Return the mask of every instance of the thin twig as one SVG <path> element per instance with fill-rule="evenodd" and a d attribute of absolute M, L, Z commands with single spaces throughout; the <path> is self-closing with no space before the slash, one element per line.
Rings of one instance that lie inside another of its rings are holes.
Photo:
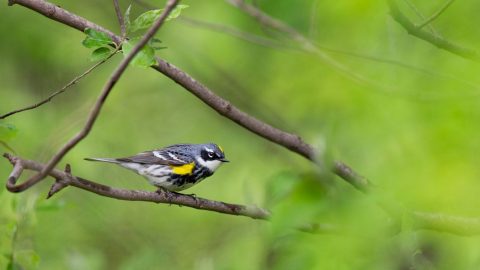
<path fill-rule="evenodd" d="M 430 23 L 441 15 L 455 0 L 450 0 L 444 4 L 438 11 L 428 18 L 423 22 L 418 25 L 417 26 L 418 29 L 420 29 L 424 27 L 425 25 L 430 24 Z"/>
<path fill-rule="evenodd" d="M 403 0 L 408 6 L 421 20 L 425 20 L 426 19 L 425 17 L 417 8 L 410 0 Z M 436 30 L 432 24 L 428 25 L 429 30 L 433 33 L 432 34 L 440 36 L 440 33 L 437 31 Z"/>
<path fill-rule="evenodd" d="M 274 39 L 268 38 L 250 33 L 243 31 L 233 27 L 215 23 L 200 20 L 187 17 L 183 16 L 179 18 L 180 21 L 190 25 L 190 26 L 203 28 L 211 30 L 216 32 L 225 33 L 234 37 L 245 40 L 249 42 L 257 44 L 262 46 L 276 48 L 288 48 L 290 47 Z"/>
<path fill-rule="evenodd" d="M 7 149 L 13 153 L 16 154 L 16 151 L 4 141 L 0 140 L 0 145 Z"/>
<path fill-rule="evenodd" d="M 247 3 L 243 0 L 225 0 L 230 4 L 238 8 L 247 14 L 251 16 L 261 23 L 259 24 L 266 26 L 279 32 L 284 33 L 290 36 L 294 40 L 300 43 L 309 43 L 309 40 L 300 33 L 295 29 L 282 21 L 270 16 L 263 12 L 255 6 Z"/>
<path fill-rule="evenodd" d="M 439 48 L 462 57 L 468 59 L 476 61 L 480 61 L 480 55 L 478 51 L 458 45 L 444 38 L 430 33 L 419 28 L 404 15 L 400 10 L 395 0 L 387 0 L 390 11 L 392 18 L 400 24 L 408 33 L 433 45 Z"/>
<path fill-rule="evenodd" d="M 56 153 L 39 173 L 31 177 L 21 184 L 17 185 L 12 185 L 7 182 L 7 189 L 12 192 L 20 192 L 29 188 L 45 178 L 48 174 L 64 156 L 67 153 L 77 144 L 87 136 L 92 128 L 97 118 L 104 103 L 112 89 L 123 73 L 132 59 L 137 54 L 156 32 L 161 26 L 169 14 L 180 0 L 169 0 L 164 10 L 160 16 L 134 47 L 130 53 L 121 61 L 119 65 L 113 73 L 103 89 L 100 95 L 92 109 L 85 125 L 82 130 L 78 133 L 70 140 Z"/>
<path fill-rule="evenodd" d="M 72 186 L 103 196 L 121 200 L 134 201 L 143 201 L 184 206 L 227 214 L 244 216 L 256 219 L 268 219 L 271 215 L 269 211 L 252 205 L 243 205 L 233 204 L 210 200 L 198 197 L 176 193 L 150 192 L 146 191 L 121 189 L 104 185 L 82 178 L 73 176 L 67 167 L 65 171 L 54 169 L 49 171 L 49 175 L 57 180 L 52 186 L 50 196 L 67 186 Z M 45 171 L 46 165 L 30 160 L 25 160 L 9 154 L 4 154 L 4 157 L 7 158 L 14 167 L 9 179 L 13 184 L 18 180 L 23 170 L 41 171 Z M 55 185 L 60 181 L 60 186 Z"/>
<path fill-rule="evenodd" d="M 70 86 L 72 86 L 80 81 L 80 80 L 109 59 L 118 51 L 116 49 L 115 51 L 111 53 L 108 57 L 97 63 L 88 69 L 83 73 L 80 75 L 76 77 L 67 84 L 60 89 L 51 94 L 50 96 L 43 100 L 39 102 L 21 109 L 18 109 L 0 116 L 0 119 L 4 119 L 12 115 L 29 110 L 37 108 L 41 106 L 46 103 L 50 102 L 53 98 L 60 94 L 61 94 L 67 90 Z"/>
<path fill-rule="evenodd" d="M 113 0 L 113 2 L 117 18 L 118 19 L 121 31 L 121 35 L 123 39 L 124 38 L 126 37 L 126 27 L 125 23 L 120 7 L 119 8 L 118 0 Z"/>

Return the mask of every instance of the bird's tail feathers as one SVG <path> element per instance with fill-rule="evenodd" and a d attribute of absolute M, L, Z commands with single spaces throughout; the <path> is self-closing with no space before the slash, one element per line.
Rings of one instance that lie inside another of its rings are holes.
<path fill-rule="evenodd" d="M 90 161 L 109 162 L 107 163 L 119 163 L 119 161 L 113 158 L 85 158 L 85 160 Z"/>

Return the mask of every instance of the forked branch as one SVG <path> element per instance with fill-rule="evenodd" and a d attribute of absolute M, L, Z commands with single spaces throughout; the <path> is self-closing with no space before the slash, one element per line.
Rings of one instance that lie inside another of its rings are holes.
<path fill-rule="evenodd" d="M 476 61 L 480 61 L 480 55 L 478 51 L 458 45 L 440 36 L 431 33 L 421 28 L 425 25 L 431 22 L 436 16 L 428 19 L 423 23 L 417 26 L 406 16 L 402 13 L 395 0 L 387 0 L 390 11 L 392 18 L 400 24 L 408 33 L 433 45 L 441 49 L 445 50 L 449 52 L 468 59 Z M 444 7 L 446 8 L 454 1 L 449 1 Z M 443 8 L 439 11 L 437 16 L 441 14 L 444 10 Z"/>

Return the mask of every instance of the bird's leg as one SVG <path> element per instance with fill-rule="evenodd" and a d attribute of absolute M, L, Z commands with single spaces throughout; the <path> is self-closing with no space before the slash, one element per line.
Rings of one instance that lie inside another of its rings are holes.
<path fill-rule="evenodd" d="M 155 192 L 160 195 L 163 195 L 164 194 L 166 190 L 162 187 L 159 187 Z"/>
<path fill-rule="evenodd" d="M 181 196 L 188 196 L 195 200 L 195 203 L 199 205 L 199 201 L 196 194 L 192 193 L 193 194 L 187 194 L 179 193 L 174 191 L 170 191 L 162 187 L 159 187 L 155 192 L 161 195 L 164 195 L 167 199 L 170 205 L 171 205 L 172 200 L 174 197 Z"/>
<path fill-rule="evenodd" d="M 157 193 L 166 197 L 169 204 L 170 205 L 171 205 L 172 199 L 178 195 L 178 193 L 170 191 L 162 187 L 160 187 L 156 190 L 156 194 Z"/>
<path fill-rule="evenodd" d="M 188 196 L 194 199 L 196 204 L 198 205 L 199 203 L 199 201 L 196 194 L 192 193 L 190 194 L 182 194 Z"/>

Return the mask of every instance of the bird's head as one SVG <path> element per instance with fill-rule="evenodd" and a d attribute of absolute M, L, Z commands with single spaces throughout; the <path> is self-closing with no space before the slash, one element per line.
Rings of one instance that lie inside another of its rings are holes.
<path fill-rule="evenodd" d="M 212 172 L 214 172 L 221 164 L 225 162 L 230 162 L 226 159 L 225 158 L 225 154 L 222 148 L 216 144 L 210 143 L 208 144 L 203 144 L 199 145 L 199 154 L 200 154 L 197 159 L 197 160 L 202 166 L 206 167 Z"/>

